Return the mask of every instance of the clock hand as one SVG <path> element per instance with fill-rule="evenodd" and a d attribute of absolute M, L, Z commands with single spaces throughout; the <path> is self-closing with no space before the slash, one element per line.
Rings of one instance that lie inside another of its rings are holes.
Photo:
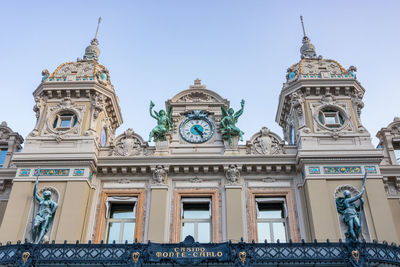
<path fill-rule="evenodd" d="M 201 137 L 202 139 L 203 137 L 203 133 L 196 127 L 194 127 L 194 129 Z"/>

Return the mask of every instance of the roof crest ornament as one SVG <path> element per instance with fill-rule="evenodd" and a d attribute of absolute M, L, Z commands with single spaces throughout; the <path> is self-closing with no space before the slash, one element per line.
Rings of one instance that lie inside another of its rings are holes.
<path fill-rule="evenodd" d="M 98 37 L 99 26 L 101 21 L 101 17 L 99 17 L 97 27 L 95 36 L 92 40 L 89 46 L 85 49 L 85 53 L 83 57 L 83 60 L 78 59 L 78 61 L 90 61 L 92 60 L 97 61 L 99 56 L 100 52 L 99 48 L 97 47 L 99 43 L 98 42 L 97 35 Z"/>
<path fill-rule="evenodd" d="M 303 16 L 300 16 L 300 18 L 302 26 L 303 34 L 303 38 L 302 42 L 303 44 L 300 50 L 301 54 L 301 58 L 322 58 L 321 56 L 317 57 L 315 49 L 315 45 L 311 44 L 310 40 L 307 36 L 305 30 L 303 19 Z"/>

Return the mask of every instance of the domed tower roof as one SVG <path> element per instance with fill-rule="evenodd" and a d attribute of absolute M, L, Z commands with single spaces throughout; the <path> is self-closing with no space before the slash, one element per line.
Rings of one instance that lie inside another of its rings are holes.
<path fill-rule="evenodd" d="M 321 55 L 317 56 L 316 52 L 315 47 L 311 42 L 308 36 L 306 35 L 302 16 L 301 15 L 301 19 L 303 30 L 304 37 L 303 35 L 302 45 L 300 49 L 301 60 L 297 63 L 288 68 L 286 78 L 286 83 L 284 84 L 284 88 L 296 81 L 303 80 L 336 79 L 356 79 L 355 75 L 356 69 L 354 66 L 349 67 L 347 70 L 342 67 L 341 64 L 334 60 L 328 59 L 324 59 Z"/>
<path fill-rule="evenodd" d="M 99 18 L 96 34 L 94 38 L 88 47 L 86 47 L 83 59 L 78 58 L 76 62 L 69 62 L 63 63 L 58 66 L 52 74 L 47 70 L 43 70 L 42 75 L 42 83 L 51 82 L 91 82 L 96 81 L 105 86 L 114 89 L 110 81 L 109 73 L 108 69 L 104 66 L 98 63 L 98 59 L 100 54 L 100 50 L 98 47 L 99 43 L 97 37 L 100 21 L 101 23 L 101 18 Z"/>

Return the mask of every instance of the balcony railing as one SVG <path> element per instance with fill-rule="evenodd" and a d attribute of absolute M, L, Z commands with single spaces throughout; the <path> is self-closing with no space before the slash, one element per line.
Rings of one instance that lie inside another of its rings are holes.
<path fill-rule="evenodd" d="M 8 244 L 0 246 L 0 266 L 111 266 L 174 266 L 178 265 L 221 266 L 278 266 L 282 265 L 299 266 L 400 266 L 400 247 L 395 244 L 358 242 L 351 244 L 340 242 L 318 242 L 308 243 L 304 242 L 298 243 L 233 243 L 229 242 L 223 243 L 209 243 L 203 244 L 195 242 L 191 237 L 187 237 L 183 242 L 176 244 L 140 243 L 110 244 L 82 244 L 78 243 L 48 244 L 38 244 L 26 243 Z"/>

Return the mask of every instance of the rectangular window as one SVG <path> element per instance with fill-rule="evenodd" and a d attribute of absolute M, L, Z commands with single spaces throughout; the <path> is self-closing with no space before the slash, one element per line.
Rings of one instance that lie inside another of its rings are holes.
<path fill-rule="evenodd" d="M 0 168 L 3 168 L 3 166 L 7 152 L 7 149 L 1 149 L 0 152 Z"/>
<path fill-rule="evenodd" d="M 212 238 L 212 233 L 211 198 L 181 198 L 181 240 L 184 240 L 186 236 L 190 235 L 194 237 L 195 241 L 202 243 L 207 243 L 211 242 Z"/>
<path fill-rule="evenodd" d="M 399 149 L 395 149 L 394 151 L 396 160 L 398 165 L 399 163 L 400 165 L 400 150 Z"/>
<path fill-rule="evenodd" d="M 136 224 L 136 208 L 137 198 L 135 197 L 113 196 L 115 197 L 108 197 L 106 204 L 107 228 L 106 232 L 108 237 L 106 239 L 108 243 L 113 243 L 113 241 L 118 243 L 122 243 L 126 241 L 130 242 L 134 241 L 135 228 Z"/>
<path fill-rule="evenodd" d="M 287 214 L 286 207 L 285 198 L 256 198 L 257 218 L 257 224 L 258 242 L 264 242 L 265 239 L 268 242 L 275 242 L 279 239 L 280 242 L 287 242 Z"/>

